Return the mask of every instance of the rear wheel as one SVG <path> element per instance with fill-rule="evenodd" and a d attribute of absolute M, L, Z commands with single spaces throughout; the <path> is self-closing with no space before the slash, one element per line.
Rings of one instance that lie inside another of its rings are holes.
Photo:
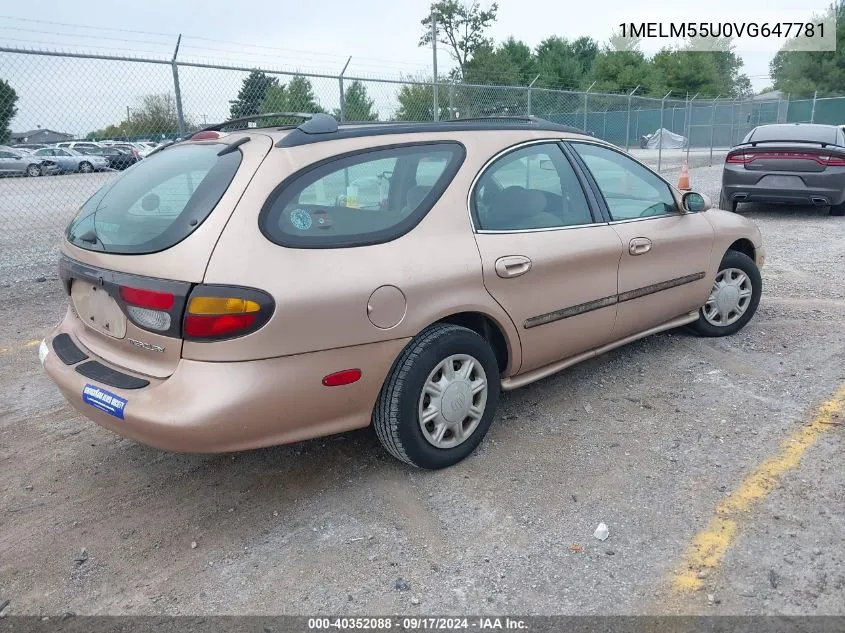
<path fill-rule="evenodd" d="M 79 171 L 83 173 L 89 173 L 93 172 L 93 165 L 88 162 L 84 161 L 80 163 L 79 167 Z"/>
<path fill-rule="evenodd" d="M 451 324 L 436 324 L 427 328 L 411 341 L 396 361 L 382 389 L 373 414 L 373 422 L 377 436 L 386 449 L 396 458 L 411 465 L 429 469 L 437 469 L 454 465 L 472 453 L 486 435 L 498 405 L 500 385 L 498 365 L 493 350 L 487 341 L 472 330 Z"/>
<path fill-rule="evenodd" d="M 728 250 L 723 257 L 710 294 L 704 306 L 700 307 L 698 320 L 691 324 L 691 328 L 699 335 L 713 337 L 726 336 L 737 332 L 744 327 L 753 316 L 758 306 L 762 289 L 761 275 L 754 261 L 746 255 L 737 251 Z"/>
<path fill-rule="evenodd" d="M 845 202 L 838 205 L 834 205 L 829 208 L 829 215 L 834 216 L 845 216 Z"/>
<path fill-rule="evenodd" d="M 730 200 L 723 191 L 721 193 L 720 191 L 719 208 L 721 209 L 733 212 L 736 212 L 737 204 L 736 202 Z"/>
<path fill-rule="evenodd" d="M 42 173 L 40 166 L 36 164 L 31 164 L 27 167 L 26 172 L 27 176 L 34 177 L 39 177 Z"/>

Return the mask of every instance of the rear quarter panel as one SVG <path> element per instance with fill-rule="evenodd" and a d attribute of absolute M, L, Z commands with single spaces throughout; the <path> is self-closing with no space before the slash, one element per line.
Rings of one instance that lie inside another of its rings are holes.
<path fill-rule="evenodd" d="M 509 374 L 520 365 L 519 337 L 512 321 L 484 288 L 480 257 L 471 228 L 466 195 L 474 177 L 490 156 L 500 149 L 534 137 L 534 133 L 497 131 L 467 135 L 459 133 L 384 136 L 318 143 L 290 149 L 273 149 L 252 181 L 242 203 L 224 231 L 211 258 L 205 278 L 206 283 L 247 285 L 268 291 L 275 298 L 276 310 L 267 326 L 243 339 L 210 343 L 184 343 L 183 357 L 201 360 L 239 360 L 288 355 L 413 336 L 432 323 L 457 312 L 472 311 L 486 314 L 501 328 L 509 345 Z M 259 230 L 258 215 L 269 194 L 287 175 L 309 164 L 348 151 L 422 140 L 458 140 L 466 147 L 466 160 L 441 198 L 420 223 L 406 235 L 388 243 L 354 248 L 302 249 L 285 248 L 268 241 Z M 403 321 L 388 330 L 374 326 L 368 316 L 367 303 L 373 291 L 386 284 L 399 288 L 407 301 Z"/>

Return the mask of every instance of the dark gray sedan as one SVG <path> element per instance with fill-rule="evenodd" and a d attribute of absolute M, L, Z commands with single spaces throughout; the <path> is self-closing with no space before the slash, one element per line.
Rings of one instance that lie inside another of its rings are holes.
<path fill-rule="evenodd" d="M 743 142 L 731 149 L 727 156 L 723 172 L 720 208 L 735 211 L 738 203 L 743 202 L 807 205 L 829 207 L 831 216 L 845 216 L 845 133 L 840 126 L 813 124 L 774 124 L 756 127 L 744 138 Z"/>

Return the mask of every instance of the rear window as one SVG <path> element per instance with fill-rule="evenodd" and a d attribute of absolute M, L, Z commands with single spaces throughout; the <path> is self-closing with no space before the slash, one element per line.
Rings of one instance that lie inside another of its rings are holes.
<path fill-rule="evenodd" d="M 784 124 L 782 125 L 770 125 L 758 127 L 747 137 L 746 142 L 755 141 L 784 141 L 826 143 L 835 143 L 837 139 L 837 129 L 833 126 L 806 124 Z"/>
<path fill-rule="evenodd" d="M 217 143 L 176 146 L 141 161 L 95 193 L 83 206 L 68 228 L 67 239 L 75 245 L 85 249 L 124 254 L 147 254 L 167 249 L 184 239 L 208 217 L 230 184 L 240 164 L 242 156 L 238 150 L 217 156 L 225 145 Z"/>
<path fill-rule="evenodd" d="M 395 146 L 340 156 L 307 168 L 285 181 L 271 194 L 261 214 L 260 223 L 262 232 L 272 241 L 283 246 L 306 248 L 323 248 L 357 246 L 386 242 L 396 238 L 413 228 L 435 204 L 458 170 L 465 154 L 463 146 L 454 142 Z"/>

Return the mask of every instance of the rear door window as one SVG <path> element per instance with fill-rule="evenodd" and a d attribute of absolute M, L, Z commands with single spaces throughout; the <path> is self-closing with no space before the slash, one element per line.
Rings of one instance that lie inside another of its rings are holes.
<path fill-rule="evenodd" d="M 283 246 L 307 248 L 323 248 L 357 246 L 386 242 L 396 238 L 413 228 L 435 204 L 459 168 L 465 154 L 464 147 L 457 142 L 406 145 L 361 152 L 335 158 L 304 170 L 281 184 L 271 195 L 262 211 L 260 222 L 262 232 L 272 241 Z"/>
<path fill-rule="evenodd" d="M 241 162 L 242 154 L 238 151 L 217 155 L 225 145 L 215 143 L 176 146 L 142 161 L 102 188 L 85 203 L 67 230 L 67 238 L 73 244 L 85 249 L 126 254 L 143 254 L 157 252 L 171 247 L 185 238 L 210 215 L 231 182 Z"/>

